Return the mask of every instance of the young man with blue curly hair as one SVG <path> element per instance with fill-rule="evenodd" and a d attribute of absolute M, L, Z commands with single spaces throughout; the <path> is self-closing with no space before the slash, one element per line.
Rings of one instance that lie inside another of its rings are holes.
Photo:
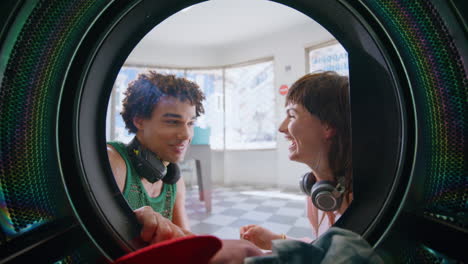
<path fill-rule="evenodd" d="M 180 175 L 177 165 L 184 157 L 194 134 L 194 124 L 198 116 L 205 112 L 202 103 L 205 98 L 203 93 L 197 84 L 182 78 L 178 78 L 173 75 L 165 75 L 151 71 L 139 75 L 137 79 L 131 82 L 126 90 L 121 114 L 128 131 L 136 135 L 128 145 L 121 142 L 108 142 L 107 149 L 109 160 L 116 183 L 122 193 L 133 210 L 143 207 L 148 206 L 183 229 L 189 230 L 188 220 L 185 209 L 185 184 Z"/>

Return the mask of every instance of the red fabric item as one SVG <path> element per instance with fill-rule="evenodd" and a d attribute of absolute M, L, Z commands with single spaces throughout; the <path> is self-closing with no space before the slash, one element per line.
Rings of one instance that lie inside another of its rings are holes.
<path fill-rule="evenodd" d="M 136 264 L 155 263 L 200 264 L 207 264 L 208 262 L 222 246 L 221 240 L 213 236 L 205 235 L 203 236 L 192 236 L 184 237 L 153 244 L 123 256 L 116 260 L 113 264 Z"/>

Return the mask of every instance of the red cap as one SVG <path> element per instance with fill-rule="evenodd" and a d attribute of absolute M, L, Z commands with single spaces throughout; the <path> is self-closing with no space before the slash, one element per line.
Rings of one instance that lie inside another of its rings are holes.
<path fill-rule="evenodd" d="M 130 253 L 121 257 L 114 262 L 114 264 L 134 264 L 157 263 L 173 263 L 182 264 L 186 263 L 195 264 L 206 264 L 222 246 L 222 243 L 220 239 L 216 237 L 207 235 L 199 236 L 188 236 L 153 244 Z"/>

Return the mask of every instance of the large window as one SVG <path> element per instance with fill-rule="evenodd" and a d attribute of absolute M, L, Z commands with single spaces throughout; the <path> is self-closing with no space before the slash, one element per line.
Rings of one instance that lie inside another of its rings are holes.
<path fill-rule="evenodd" d="M 347 76 L 349 75 L 348 54 L 344 48 L 335 40 L 311 47 L 307 49 L 309 64 L 308 62 L 309 72 L 320 71 L 336 71 L 338 74 Z"/>
<path fill-rule="evenodd" d="M 179 77 L 184 77 L 197 83 L 203 91 L 206 97 L 204 103 L 205 113 L 197 121 L 193 144 L 209 144 L 211 149 L 220 150 L 266 149 L 276 147 L 275 110 L 275 98 L 273 78 L 273 59 L 267 59 L 247 64 L 205 69 L 184 68 L 174 69 L 158 67 L 124 66 L 119 73 L 112 92 L 107 115 L 107 140 L 115 140 L 128 143 L 134 135 L 128 134 L 120 114 L 122 110 L 122 101 L 129 82 L 137 78 L 138 74 L 152 70 L 165 74 L 174 74 Z"/>
<path fill-rule="evenodd" d="M 226 68 L 225 73 L 226 117 L 226 149 L 259 149 L 272 148 L 276 147 L 275 108 L 275 99 L 273 73 L 273 61 L 266 62 L 238 67 Z"/>
<path fill-rule="evenodd" d="M 204 70 L 198 70 L 192 69 L 186 71 L 186 78 L 197 83 L 203 91 L 206 99 L 203 104 L 205 110 L 205 114 L 199 117 L 195 129 L 195 135 L 192 144 L 210 144 L 212 149 L 223 149 L 224 145 L 224 113 L 223 80 L 223 73 L 222 69 Z"/>

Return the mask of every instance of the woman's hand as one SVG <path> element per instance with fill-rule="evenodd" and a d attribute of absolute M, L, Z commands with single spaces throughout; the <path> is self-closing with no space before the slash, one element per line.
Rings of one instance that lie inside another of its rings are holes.
<path fill-rule="evenodd" d="M 272 246 L 272 240 L 281 239 L 282 237 L 281 235 L 274 233 L 267 229 L 263 227 L 256 225 L 247 225 L 240 228 L 240 237 L 253 243 L 258 247 L 265 250 L 271 250 Z"/>
<path fill-rule="evenodd" d="M 260 249 L 255 246 L 255 245 L 248 241 L 242 240 L 232 240 L 226 239 L 228 240 L 222 240 L 222 247 L 214 256 L 210 261 L 209 264 L 240 264 L 244 263 L 244 259 L 247 257 L 260 256 L 264 255 Z"/>
<path fill-rule="evenodd" d="M 156 212 L 149 206 L 145 206 L 134 210 L 137 220 L 142 224 L 141 236 L 142 240 L 151 244 L 157 243 L 163 241 L 185 236 L 194 235 L 194 234 L 186 230 L 181 228 L 174 224 L 168 219 Z"/>

